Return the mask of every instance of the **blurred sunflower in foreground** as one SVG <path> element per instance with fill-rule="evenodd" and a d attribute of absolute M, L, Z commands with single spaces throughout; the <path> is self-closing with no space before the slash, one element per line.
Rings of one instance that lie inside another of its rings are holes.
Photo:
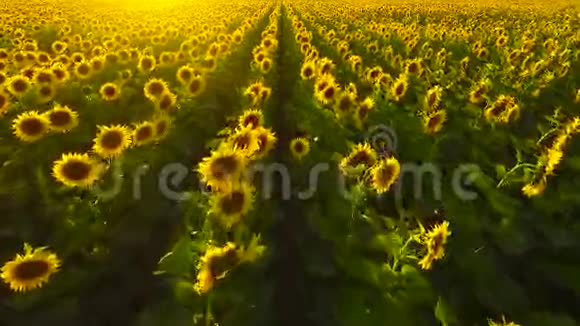
<path fill-rule="evenodd" d="M 519 324 L 517 324 L 513 322 L 507 322 L 505 316 L 502 316 L 502 320 L 498 322 L 496 322 L 490 319 L 488 320 L 489 326 L 522 326 Z"/>
<path fill-rule="evenodd" d="M 430 270 L 432 266 L 434 261 L 442 259 L 445 255 L 445 246 L 447 239 L 451 234 L 448 220 L 434 226 L 429 232 L 425 233 L 423 231 L 423 237 L 422 242 L 426 247 L 427 253 L 419 263 L 422 269 L 426 270 Z"/>
<path fill-rule="evenodd" d="M 239 247 L 230 241 L 221 247 L 211 245 L 207 248 L 198 265 L 197 281 L 195 285 L 195 290 L 201 294 L 209 292 L 214 286 L 217 281 L 226 277 L 230 271 L 239 265 L 245 263 L 252 263 L 264 255 L 266 247 L 260 244 L 260 236 L 254 236 L 246 247 Z"/>
<path fill-rule="evenodd" d="M 57 255 L 47 250 L 43 247 L 39 248 L 32 248 L 29 244 L 24 244 L 24 254 L 17 254 L 14 259 L 5 263 L 1 270 L 0 276 L 4 282 L 8 284 L 13 291 L 20 292 L 25 292 L 39 288 L 49 281 L 50 277 L 54 274 L 59 271 L 61 263 Z"/>

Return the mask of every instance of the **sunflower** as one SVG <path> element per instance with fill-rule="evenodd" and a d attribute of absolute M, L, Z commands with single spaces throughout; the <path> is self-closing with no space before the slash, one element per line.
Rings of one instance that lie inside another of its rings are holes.
<path fill-rule="evenodd" d="M 293 139 L 290 143 L 290 148 L 291 154 L 295 159 L 300 160 L 310 152 L 310 142 L 305 138 L 300 137 Z"/>
<path fill-rule="evenodd" d="M 56 89 L 54 85 L 52 84 L 42 84 L 35 87 L 36 91 L 37 99 L 38 104 L 44 104 L 49 102 L 55 97 L 56 93 Z"/>
<path fill-rule="evenodd" d="M 172 124 L 172 121 L 168 114 L 161 114 L 155 118 L 153 122 L 154 126 L 155 134 L 155 139 L 158 140 L 164 139 L 168 134 Z"/>
<path fill-rule="evenodd" d="M 255 129 L 261 126 L 262 126 L 264 117 L 263 118 L 263 114 L 260 110 L 254 109 L 251 109 L 247 110 L 240 116 L 239 121 L 239 125 L 242 127 L 250 127 L 253 129 Z"/>
<path fill-rule="evenodd" d="M 366 71 L 365 76 L 366 81 L 371 84 L 375 83 L 376 82 L 382 77 L 383 73 L 383 72 L 382 68 L 377 66 L 377 67 L 370 68 Z"/>
<path fill-rule="evenodd" d="M 248 98 L 252 100 L 258 97 L 262 89 L 265 87 L 262 82 L 258 81 L 251 84 L 250 84 L 244 92 L 244 95 L 248 97 Z"/>
<path fill-rule="evenodd" d="M 260 148 L 257 136 L 257 134 L 252 126 L 245 126 L 247 127 L 242 127 L 236 130 L 235 133 L 230 136 L 228 140 L 232 147 L 235 151 L 239 151 L 245 153 L 245 155 L 250 156 L 254 153 Z"/>
<path fill-rule="evenodd" d="M 160 99 L 161 95 L 168 91 L 169 91 L 168 85 L 163 79 L 153 78 L 148 80 L 144 87 L 144 91 L 145 97 L 154 102 L 158 101 Z"/>
<path fill-rule="evenodd" d="M 24 76 L 20 75 L 16 75 L 16 76 L 10 78 L 7 83 L 7 89 L 10 93 L 16 97 L 21 97 L 30 89 L 31 85 L 30 81 Z"/>
<path fill-rule="evenodd" d="M 155 140 L 155 126 L 153 122 L 146 121 L 136 125 L 133 131 L 132 135 L 133 145 L 136 146 L 141 146 L 146 145 L 150 143 Z"/>
<path fill-rule="evenodd" d="M 433 227 L 430 231 L 423 235 L 422 243 L 424 244 L 427 250 L 427 253 L 424 257 L 419 263 L 422 269 L 426 270 L 430 270 L 434 261 L 442 259 L 445 255 L 445 245 L 447 241 L 447 238 L 451 235 L 451 231 L 449 231 L 449 221 L 445 221 Z"/>
<path fill-rule="evenodd" d="M 354 122 L 356 127 L 360 129 L 364 128 L 364 124 L 366 121 L 369 113 L 373 109 L 375 105 L 375 101 L 370 97 L 368 97 L 361 101 L 358 105 L 354 114 Z"/>
<path fill-rule="evenodd" d="M 110 82 L 103 84 L 100 88 L 100 93 L 102 98 L 107 101 L 113 101 L 119 99 L 121 95 L 121 91 L 119 86 L 117 84 Z"/>
<path fill-rule="evenodd" d="M 17 254 L 14 259 L 5 263 L 1 270 L 0 277 L 10 286 L 11 290 L 18 292 L 25 292 L 40 288 L 47 283 L 52 275 L 59 271 L 61 262 L 55 253 L 49 252 L 46 247 L 36 248 L 32 248 L 29 244 L 24 244 L 24 254 Z"/>
<path fill-rule="evenodd" d="M 350 174 L 351 171 L 361 165 L 365 168 L 368 168 L 374 166 L 377 160 L 377 154 L 369 143 L 365 143 L 363 144 L 356 144 L 349 155 L 342 159 L 339 165 L 341 171 L 346 175 Z"/>
<path fill-rule="evenodd" d="M 202 181 L 214 189 L 220 190 L 227 189 L 235 182 L 239 180 L 246 166 L 246 158 L 242 153 L 235 151 L 230 148 L 213 151 L 209 157 L 205 157 L 199 165 L 197 171 L 200 173 Z"/>
<path fill-rule="evenodd" d="M 332 73 L 332 72 L 335 67 L 335 65 L 333 61 L 328 58 L 321 58 L 318 62 L 317 67 L 317 71 L 320 75 L 324 75 Z"/>
<path fill-rule="evenodd" d="M 349 113 L 354 109 L 356 104 L 355 100 L 355 96 L 353 96 L 350 92 L 346 92 L 342 91 L 337 97 L 337 100 L 335 101 L 334 108 L 335 113 L 339 116 L 343 116 Z"/>
<path fill-rule="evenodd" d="M 167 91 L 162 94 L 161 95 L 158 102 L 156 102 L 156 108 L 161 111 L 168 112 L 175 108 L 175 104 L 177 103 L 177 96 L 170 91 Z"/>
<path fill-rule="evenodd" d="M 211 198 L 212 206 L 210 213 L 214 215 L 223 225 L 224 227 L 228 229 L 240 222 L 242 216 L 246 214 L 252 207 L 254 190 L 249 184 L 242 182 L 238 184 L 234 184 L 231 188 L 226 191 L 217 193 Z"/>
<path fill-rule="evenodd" d="M 387 192 L 398 179 L 400 174 L 400 164 L 396 158 L 390 157 L 391 158 L 382 159 L 369 169 L 369 176 L 371 184 L 371 188 L 380 194 Z"/>
<path fill-rule="evenodd" d="M 547 186 L 547 177 L 542 175 L 535 180 L 524 185 L 521 190 L 524 195 L 529 198 L 537 196 L 543 194 Z"/>
<path fill-rule="evenodd" d="M 272 60 L 269 58 L 264 58 L 260 63 L 260 69 L 263 74 L 266 74 L 271 70 L 272 66 Z"/>
<path fill-rule="evenodd" d="M 423 70 L 422 63 L 420 59 L 415 59 L 407 62 L 406 67 L 405 65 L 405 70 L 408 75 L 421 75 Z"/>
<path fill-rule="evenodd" d="M 424 118 L 423 127 L 425 133 L 430 134 L 434 134 L 439 132 L 442 128 L 447 118 L 447 114 L 446 110 L 438 110 L 427 114 Z"/>
<path fill-rule="evenodd" d="M 92 74 L 92 70 L 91 63 L 87 61 L 82 61 L 80 62 L 75 64 L 74 69 L 74 73 L 77 78 L 83 80 L 90 78 Z"/>
<path fill-rule="evenodd" d="M 197 280 L 194 287 L 199 294 L 203 294 L 209 292 L 213 287 L 216 281 L 225 278 L 229 271 L 235 267 L 239 262 L 239 260 L 235 243 L 229 242 L 222 247 L 210 246 L 201 258 L 198 265 Z"/>
<path fill-rule="evenodd" d="M 88 63 L 90 67 L 91 72 L 99 72 L 103 70 L 105 66 L 105 58 L 101 56 L 96 56 L 98 57 L 93 57 Z M 76 70 L 77 74 L 78 77 L 80 72 L 81 75 L 85 68 L 79 66 Z"/>
<path fill-rule="evenodd" d="M 248 245 L 237 249 L 240 264 L 249 262 L 250 263 L 254 262 L 264 255 L 264 251 L 265 253 L 266 247 L 260 244 L 261 240 L 259 234 L 258 236 L 254 235 L 252 239 Z"/>
<path fill-rule="evenodd" d="M 131 132 L 127 127 L 119 125 L 112 126 L 98 126 L 98 132 L 94 140 L 93 150 L 100 156 L 104 158 L 112 158 L 118 156 L 126 150 L 131 144 Z"/>
<path fill-rule="evenodd" d="M 433 87 L 429 89 L 428 89 L 424 99 L 424 109 L 427 111 L 432 111 L 437 109 L 441 101 L 442 93 L 443 90 L 441 86 L 437 85 Z"/>
<path fill-rule="evenodd" d="M 4 91 L 0 89 L 0 117 L 8 111 L 10 104 L 10 100 L 9 94 L 5 93 Z"/>
<path fill-rule="evenodd" d="M 50 130 L 64 133 L 69 131 L 74 128 L 78 125 L 78 113 L 72 110 L 67 106 L 62 106 L 58 104 L 52 109 L 44 114 L 50 122 Z"/>
<path fill-rule="evenodd" d="M 145 73 L 148 73 L 154 70 L 156 66 L 156 62 L 155 58 L 151 55 L 144 55 L 139 58 L 138 67 L 138 69 Z"/>
<path fill-rule="evenodd" d="M 13 121 L 12 127 L 14 135 L 19 139 L 26 142 L 34 142 L 44 137 L 49 130 L 50 122 L 46 117 L 40 114 L 36 111 L 28 111 L 23 113 L 16 117 Z"/>
<path fill-rule="evenodd" d="M 264 102 L 268 100 L 271 94 L 271 88 L 267 87 L 263 87 L 260 91 L 258 95 L 254 100 L 255 100 L 254 104 L 264 103 Z"/>
<path fill-rule="evenodd" d="M 33 78 L 34 82 L 38 84 L 51 84 L 56 81 L 57 78 L 52 70 L 48 69 L 41 69 L 36 71 Z"/>
<path fill-rule="evenodd" d="M 262 158 L 268 154 L 274 147 L 277 141 L 277 139 L 274 133 L 271 129 L 262 127 L 258 127 L 256 130 L 256 137 L 258 140 L 259 147 L 257 151 L 253 153 L 253 158 L 258 159 Z"/>
<path fill-rule="evenodd" d="M 88 154 L 69 153 L 67 154 L 63 154 L 60 160 L 54 162 L 52 170 L 52 174 L 56 180 L 69 187 L 76 187 L 87 188 L 94 184 L 99 178 L 101 169 L 97 162 L 90 158 Z"/>
<path fill-rule="evenodd" d="M 217 66 L 217 62 L 216 57 L 210 56 L 206 56 L 202 61 L 202 66 L 205 72 L 212 72 L 216 70 Z"/>
<path fill-rule="evenodd" d="M 194 73 L 193 68 L 188 65 L 183 65 L 185 66 L 180 67 L 176 73 L 176 77 L 179 82 L 183 85 L 185 85 L 189 84 L 194 76 Z"/>
<path fill-rule="evenodd" d="M 305 80 L 311 80 L 315 78 L 316 76 L 316 65 L 314 61 L 307 61 L 302 65 L 300 74 L 302 79 Z"/>
<path fill-rule="evenodd" d="M 333 76 L 329 74 L 325 75 L 321 75 L 316 78 L 314 85 L 314 92 L 317 97 L 321 96 L 319 94 L 323 92 L 329 85 L 336 84 L 336 82 Z"/>
<path fill-rule="evenodd" d="M 391 90 L 392 95 L 395 99 L 396 101 L 400 101 L 405 95 L 407 91 L 408 87 L 407 75 L 401 75 L 393 84 Z"/>
<path fill-rule="evenodd" d="M 67 69 L 60 63 L 55 63 L 50 69 L 54 75 L 56 79 L 57 82 L 62 83 L 69 79 L 70 75 Z"/>
<path fill-rule="evenodd" d="M 501 321 L 497 322 L 493 321 L 492 319 L 488 319 L 488 326 L 522 326 L 519 324 L 514 323 L 516 322 L 508 322 L 505 317 L 503 315 Z"/>
<path fill-rule="evenodd" d="M 200 95 L 205 90 L 206 84 L 205 78 L 201 75 L 194 75 L 191 79 L 187 86 L 187 91 L 192 97 L 196 97 Z"/>

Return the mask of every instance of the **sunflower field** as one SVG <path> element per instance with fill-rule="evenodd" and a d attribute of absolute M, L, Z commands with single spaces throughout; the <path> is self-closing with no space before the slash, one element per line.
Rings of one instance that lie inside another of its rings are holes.
<path fill-rule="evenodd" d="M 580 326 L 580 140 L 580 8 L 574 0 L 445 1 L 391 0 L 240 0 L 236 1 L 152 0 L 9 0 L 0 2 L 0 326 L 379 326 Z"/>

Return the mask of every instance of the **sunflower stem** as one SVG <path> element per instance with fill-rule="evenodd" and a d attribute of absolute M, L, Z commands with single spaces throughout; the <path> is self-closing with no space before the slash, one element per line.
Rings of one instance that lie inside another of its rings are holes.
<path fill-rule="evenodd" d="M 394 258 L 392 269 L 394 271 L 396 271 L 396 269 L 398 266 L 400 259 L 399 259 L 404 253 L 407 247 L 411 242 L 414 239 L 412 238 L 414 237 L 410 236 L 401 248 L 398 256 Z"/>
<path fill-rule="evenodd" d="M 525 167 L 534 168 L 535 166 L 534 164 L 528 163 L 520 163 L 515 166 L 503 176 L 499 183 L 498 182 L 497 188 L 499 188 L 504 185 L 507 180 L 509 176 L 516 172 L 518 170 Z"/>

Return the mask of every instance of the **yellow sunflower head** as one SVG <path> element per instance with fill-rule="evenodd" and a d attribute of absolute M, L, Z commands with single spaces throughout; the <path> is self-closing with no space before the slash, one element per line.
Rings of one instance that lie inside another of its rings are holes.
<path fill-rule="evenodd" d="M 168 135 L 172 125 L 172 121 L 169 115 L 165 114 L 160 114 L 153 121 L 155 133 L 155 138 L 156 140 L 160 140 L 164 139 Z"/>
<path fill-rule="evenodd" d="M 230 136 L 228 140 L 231 144 L 232 148 L 236 151 L 243 152 L 245 156 L 250 156 L 259 150 L 259 144 L 256 131 L 250 126 L 242 127 L 238 129 Z"/>
<path fill-rule="evenodd" d="M 142 55 L 139 59 L 138 65 L 138 69 L 142 71 L 143 72 L 148 73 L 154 70 L 156 66 L 156 58 L 151 55 Z"/>
<path fill-rule="evenodd" d="M 183 85 L 185 85 L 189 84 L 194 76 L 194 73 L 193 68 L 188 65 L 183 65 L 185 66 L 180 67 L 177 72 L 176 75 L 177 80 Z"/>
<path fill-rule="evenodd" d="M 33 78 L 34 82 L 38 84 L 50 84 L 56 81 L 56 77 L 53 71 L 49 69 L 39 69 L 41 70 L 37 70 Z"/>
<path fill-rule="evenodd" d="M 390 158 L 383 159 L 378 162 L 372 167 L 370 168 L 369 173 L 371 188 L 380 194 L 387 192 L 397 180 L 399 178 L 400 170 L 400 165 L 397 159 L 393 157 L 388 157 Z"/>
<path fill-rule="evenodd" d="M 176 108 L 175 106 L 177 102 L 177 96 L 173 93 L 171 91 L 167 91 L 162 94 L 161 95 L 156 103 L 156 108 L 161 111 L 168 113 L 172 111 L 172 110 Z"/>
<path fill-rule="evenodd" d="M 93 150 L 100 156 L 104 158 L 113 158 L 118 156 L 124 152 L 131 144 L 131 132 L 127 127 L 119 125 L 112 126 L 98 126 L 98 132 L 94 140 Z"/>
<path fill-rule="evenodd" d="M 9 261 L 2 266 L 0 276 L 4 282 L 8 284 L 13 291 L 20 292 L 25 292 L 40 288 L 46 284 L 52 275 L 59 271 L 61 263 L 56 254 L 49 251 L 45 248 L 33 248 L 27 244 L 24 244 L 24 254 L 17 254 L 13 260 Z"/>
<path fill-rule="evenodd" d="M 248 110 L 247 110 L 240 116 L 239 121 L 239 125 L 244 128 L 245 127 L 249 127 L 253 129 L 255 129 L 261 126 L 262 126 L 264 117 L 262 111 L 255 109 L 250 109 Z"/>
<path fill-rule="evenodd" d="M 269 58 L 264 58 L 260 63 L 260 70 L 265 74 L 267 73 L 271 70 L 272 66 L 272 60 Z"/>
<path fill-rule="evenodd" d="M 350 170 L 358 167 L 362 165 L 367 168 L 374 166 L 377 161 L 377 154 L 371 146 L 371 145 L 367 143 L 361 144 L 356 144 L 352 150 L 349 155 L 342 159 L 340 163 L 340 168 L 343 173 L 347 175 L 349 174 Z"/>
<path fill-rule="evenodd" d="M 407 76 L 405 75 L 401 75 L 393 84 L 391 89 L 392 95 L 395 99 L 397 101 L 401 101 L 399 100 L 403 98 L 407 91 L 408 85 Z"/>
<path fill-rule="evenodd" d="M 209 292 L 213 287 L 217 280 L 225 278 L 230 271 L 239 264 L 239 260 L 236 246 L 233 242 L 228 242 L 223 247 L 209 246 L 200 260 L 198 266 L 197 281 L 194 287 L 197 292 L 201 294 Z"/>
<path fill-rule="evenodd" d="M 277 138 L 272 130 L 268 128 L 260 127 L 256 129 L 256 139 L 257 137 L 259 147 L 257 151 L 253 153 L 253 158 L 258 159 L 265 157 L 274 147 L 277 141 Z"/>
<path fill-rule="evenodd" d="M 36 89 L 37 101 L 40 104 L 44 104 L 50 102 L 56 95 L 56 87 L 52 84 L 39 84 L 41 85 L 37 85 Z"/>
<path fill-rule="evenodd" d="M 88 61 L 84 61 L 84 60 L 80 62 L 75 64 L 74 69 L 74 73 L 77 78 L 83 80 L 90 78 L 92 74 L 92 67 L 90 62 Z"/>
<path fill-rule="evenodd" d="M 100 87 L 100 91 L 99 91 L 102 98 L 106 101 L 113 101 L 119 99 L 121 95 L 121 91 L 120 87 L 116 84 L 111 82 L 107 82 Z"/>
<path fill-rule="evenodd" d="M 547 181 L 546 176 L 542 176 L 536 180 L 534 180 L 524 185 L 521 190 L 524 195 L 529 198 L 534 197 L 543 194 L 547 187 Z"/>
<path fill-rule="evenodd" d="M 88 154 L 69 153 L 62 155 L 61 159 L 54 162 L 52 170 L 52 173 L 56 180 L 69 187 L 74 187 L 87 188 L 93 185 L 98 180 L 103 169 L 101 165 L 96 161 L 90 158 Z"/>
<path fill-rule="evenodd" d="M 7 89 L 13 96 L 17 97 L 21 97 L 31 88 L 31 84 L 29 80 L 25 76 L 17 75 L 18 76 L 11 77 L 7 82 Z"/>
<path fill-rule="evenodd" d="M 44 137 L 49 130 L 50 122 L 46 117 L 40 114 L 36 111 L 28 111 L 21 114 L 14 119 L 12 126 L 13 132 L 16 137 L 21 140 L 25 142 L 34 142 Z"/>
<path fill-rule="evenodd" d="M 62 83 L 66 81 L 70 76 L 69 72 L 68 71 L 64 66 L 64 65 L 60 63 L 55 63 L 50 69 L 54 75 L 55 78 L 58 83 Z"/>
<path fill-rule="evenodd" d="M 200 74 L 201 75 L 194 75 L 191 79 L 187 85 L 187 91 L 190 96 L 195 97 L 199 96 L 204 91 L 206 86 L 206 82 L 204 76 Z"/>
<path fill-rule="evenodd" d="M 156 78 L 151 78 L 153 79 L 148 80 L 144 87 L 144 93 L 147 98 L 152 101 L 156 102 L 160 99 L 161 95 L 170 90 L 167 84 L 164 80 Z"/>
<path fill-rule="evenodd" d="M 424 117 L 423 128 L 426 133 L 431 135 L 437 133 L 442 129 L 443 125 L 447 119 L 447 115 L 446 110 L 442 109 L 429 113 Z"/>
<path fill-rule="evenodd" d="M 356 105 L 355 98 L 351 93 L 343 91 L 337 96 L 337 100 L 335 102 L 334 107 L 335 113 L 339 116 L 344 116 L 348 114 L 349 113 L 351 113 L 355 106 Z"/>
<path fill-rule="evenodd" d="M 237 182 L 242 177 L 242 173 L 246 166 L 246 157 L 241 153 L 228 148 L 216 151 L 213 151 L 210 156 L 203 159 L 198 168 L 202 181 L 209 185 L 212 189 L 219 190 L 231 188 L 233 184 Z"/>
<path fill-rule="evenodd" d="M 300 137 L 293 139 L 290 143 L 290 148 L 291 154 L 295 159 L 300 160 L 309 153 L 310 149 L 310 142 L 305 138 Z"/>
<path fill-rule="evenodd" d="M 50 122 L 50 130 L 64 133 L 70 131 L 78 125 L 78 113 L 72 110 L 67 106 L 62 106 L 57 104 L 53 109 L 49 111 L 44 114 Z"/>
<path fill-rule="evenodd" d="M 424 107 L 426 111 L 432 111 L 437 109 L 441 101 L 442 91 L 442 87 L 437 85 L 427 90 L 424 101 Z"/>
<path fill-rule="evenodd" d="M 509 322 L 507 321 L 505 316 L 502 316 L 501 321 L 499 321 L 497 322 L 491 319 L 488 319 L 488 325 L 491 326 L 522 326 L 519 324 L 514 323 L 516 322 Z"/>
<path fill-rule="evenodd" d="M 215 193 L 212 197 L 212 208 L 210 212 L 213 215 L 219 220 L 224 227 L 228 229 L 240 222 L 241 218 L 252 208 L 254 189 L 248 184 L 244 182 L 241 182 L 236 184 L 226 191 Z"/>
<path fill-rule="evenodd" d="M 301 78 L 304 80 L 311 80 L 315 78 L 316 74 L 316 64 L 314 61 L 310 60 L 311 61 L 305 61 L 302 66 L 301 69 Z"/>
<path fill-rule="evenodd" d="M 134 146 L 141 146 L 149 144 L 155 140 L 155 124 L 152 122 L 146 121 L 136 125 L 133 131 L 132 136 Z"/>
<path fill-rule="evenodd" d="M 8 94 L 2 90 L 0 90 L 0 117 L 5 114 L 8 110 L 10 105 L 10 99 L 9 94 Z"/>

